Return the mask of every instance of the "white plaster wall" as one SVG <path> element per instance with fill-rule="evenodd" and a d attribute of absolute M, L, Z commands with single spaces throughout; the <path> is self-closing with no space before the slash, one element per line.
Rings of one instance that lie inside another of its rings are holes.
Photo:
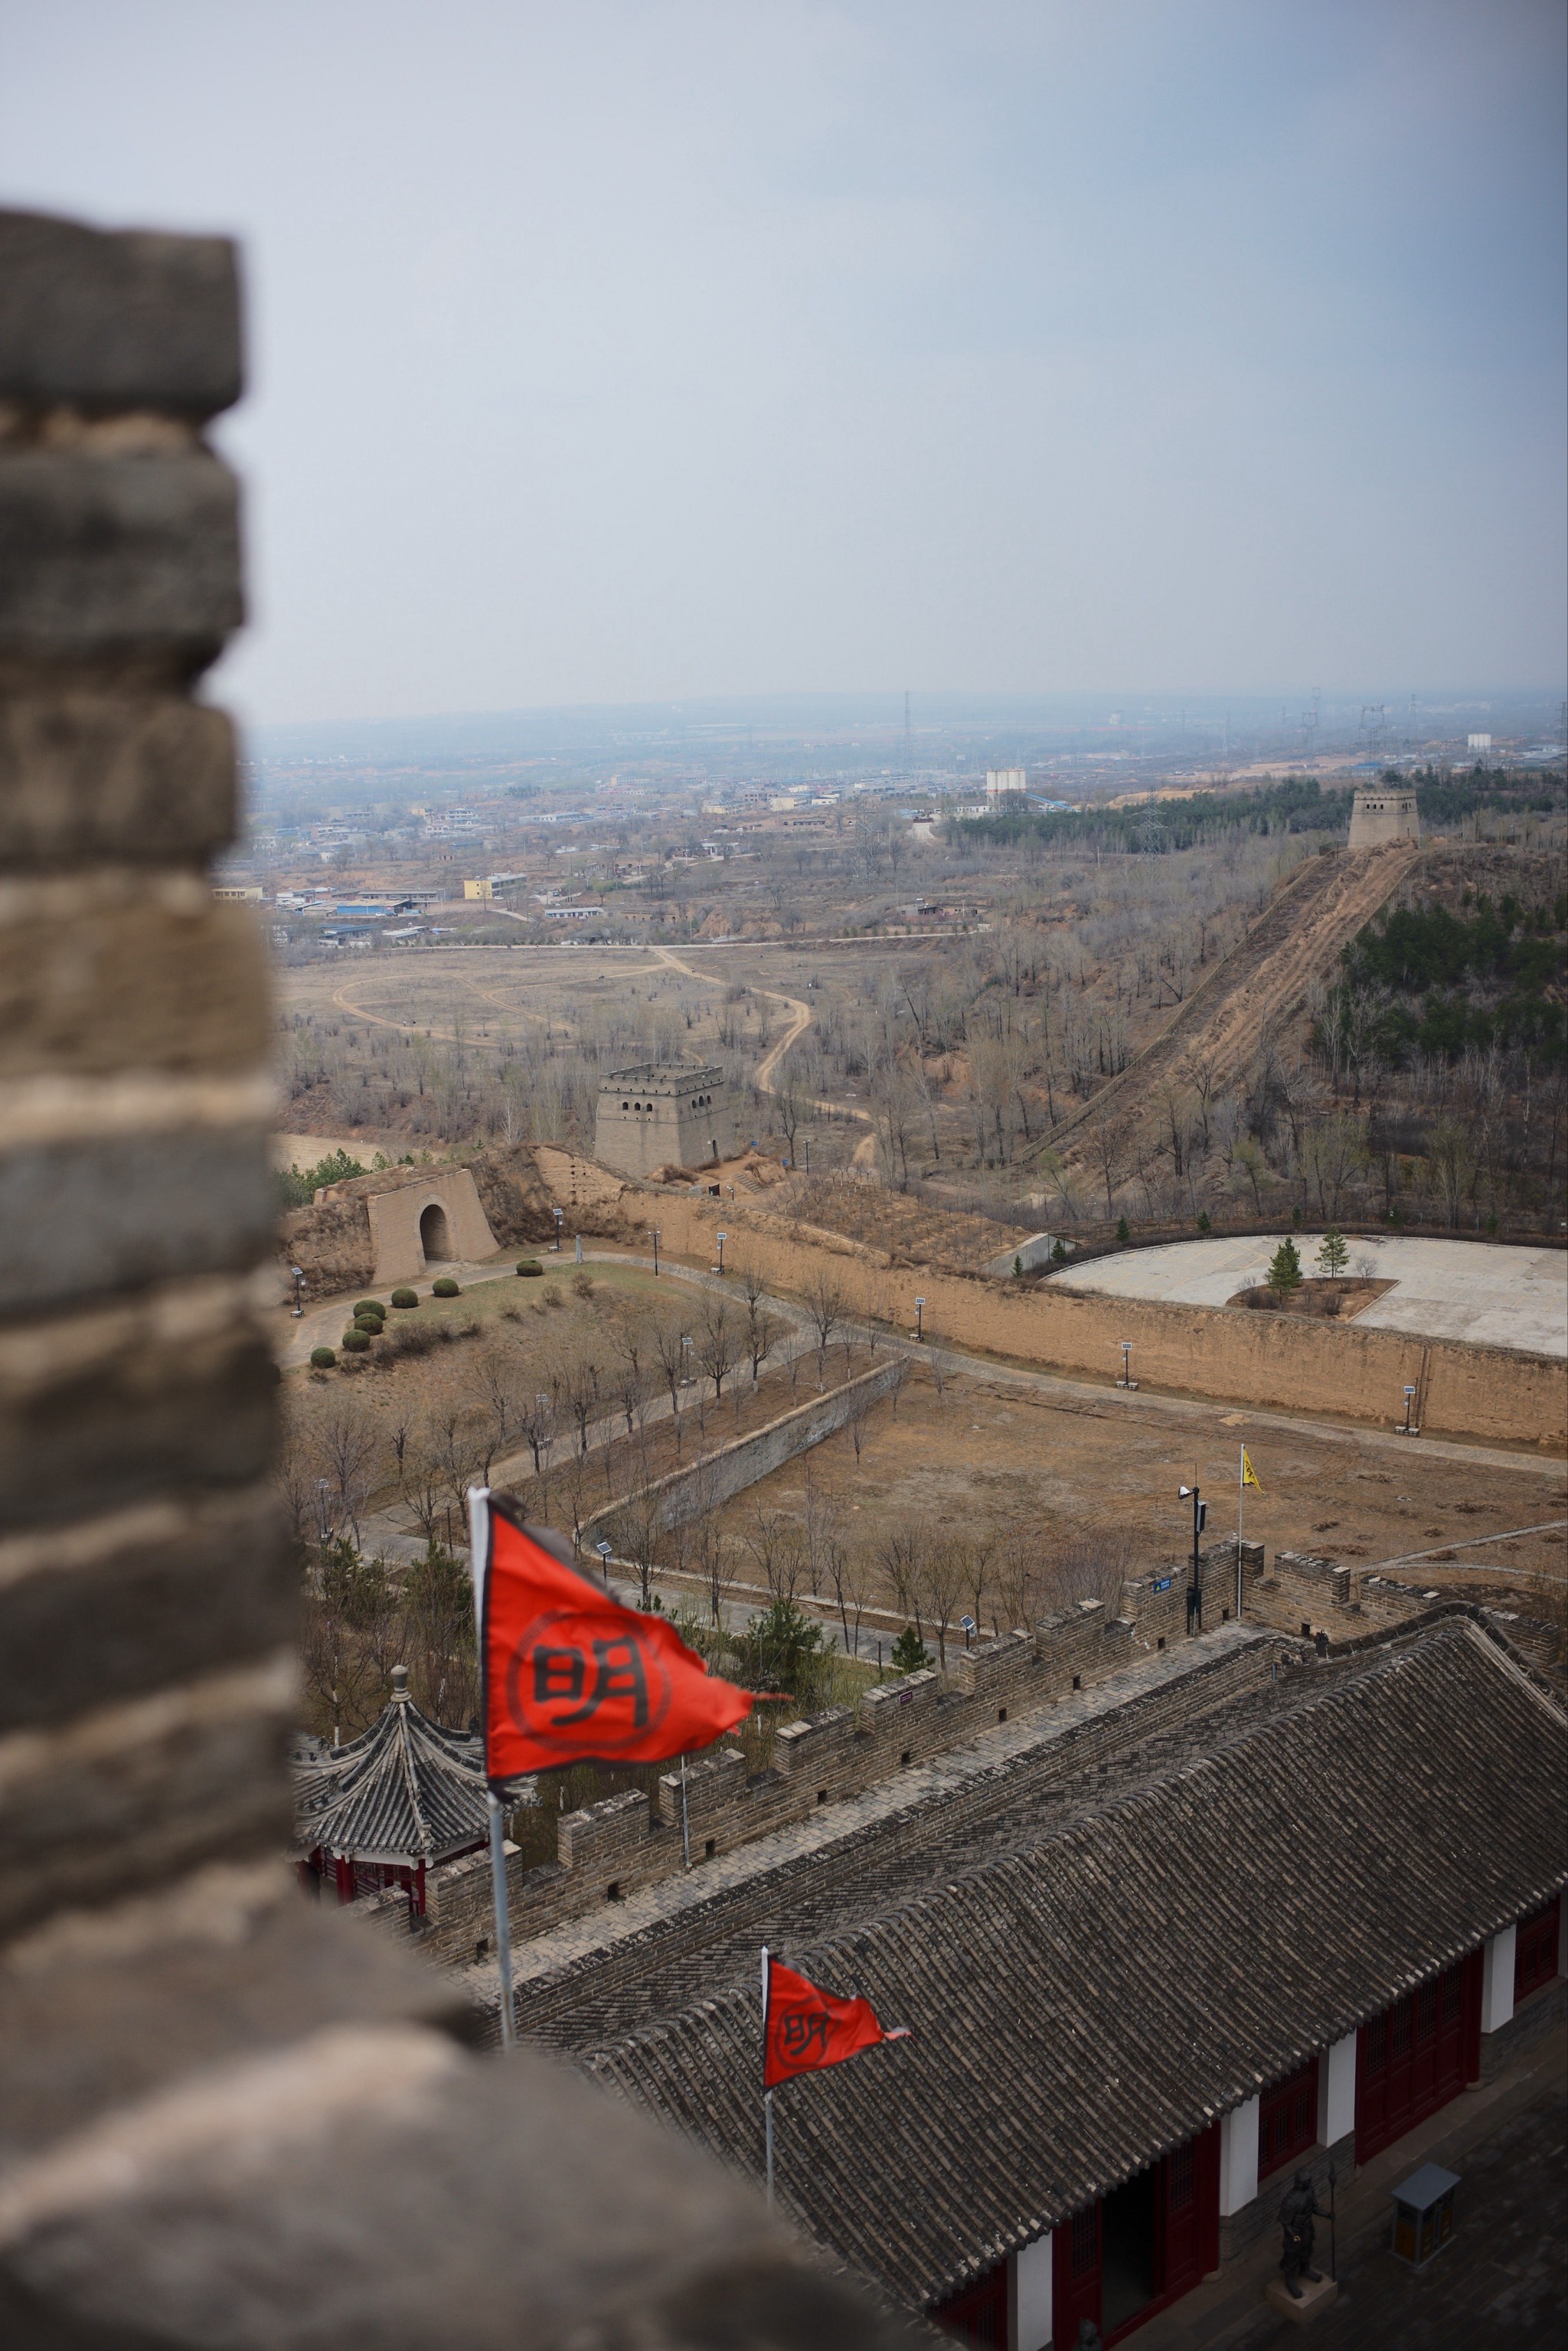
<path fill-rule="evenodd" d="M 1480 2028 L 1483 2033 L 1494 2032 L 1510 2022 L 1514 2013 L 1514 1982 L 1516 1959 L 1517 1925 L 1511 1924 L 1488 1939 L 1484 1951 Z"/>
<path fill-rule="evenodd" d="M 1221 2117 L 1219 2204 L 1221 2218 L 1231 2216 L 1251 2202 L 1258 2193 L 1260 2097 L 1256 2095 Z"/>
<path fill-rule="evenodd" d="M 1319 2064 L 1317 2139 L 1321 2145 L 1333 2146 L 1354 2128 L 1357 2034 L 1354 2032 L 1322 2053 Z"/>
<path fill-rule="evenodd" d="M 1011 2338 L 1016 2351 L 1042 2351 L 1051 2343 L 1052 2329 L 1052 2232 L 1048 2232 L 1015 2255 L 1010 2265 Z"/>

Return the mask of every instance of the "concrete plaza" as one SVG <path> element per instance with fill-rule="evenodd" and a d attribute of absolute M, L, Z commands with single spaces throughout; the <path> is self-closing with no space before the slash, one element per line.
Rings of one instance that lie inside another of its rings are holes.
<path fill-rule="evenodd" d="M 1348 1270 L 1395 1284 L 1354 1318 L 1358 1325 L 1551 1354 L 1568 1355 L 1568 1254 L 1562 1250 L 1391 1235 L 1348 1238 Z M 1052 1275 L 1052 1285 L 1105 1295 L 1220 1307 L 1239 1290 L 1263 1282 L 1281 1235 L 1271 1237 L 1197 1238 L 1103 1257 Z M 1305 1275 L 1316 1274 L 1321 1230 L 1292 1233 Z"/>

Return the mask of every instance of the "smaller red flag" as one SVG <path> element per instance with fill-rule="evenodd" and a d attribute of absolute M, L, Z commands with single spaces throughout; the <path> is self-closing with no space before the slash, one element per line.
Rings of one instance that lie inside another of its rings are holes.
<path fill-rule="evenodd" d="M 824 1991 L 798 1971 L 769 1959 L 764 2031 L 764 2085 L 768 2090 L 801 2073 L 829 2067 L 881 2043 L 908 2036 L 906 2028 L 883 2029 L 869 2001 L 862 1998 L 844 1999 Z"/>
<path fill-rule="evenodd" d="M 585 1761 L 656 1763 L 706 1746 L 750 1712 L 752 1696 L 708 1671 L 666 1620 L 625 1607 L 582 1573 L 556 1558 L 528 1531 L 510 1498 L 475 1489 L 470 1496 L 475 1566 L 480 1598 L 480 1641 L 486 1773 L 492 1782 Z"/>

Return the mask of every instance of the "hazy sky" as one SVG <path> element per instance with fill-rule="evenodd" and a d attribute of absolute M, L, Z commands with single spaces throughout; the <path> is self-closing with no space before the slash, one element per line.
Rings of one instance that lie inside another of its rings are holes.
<path fill-rule="evenodd" d="M 1558 684 L 1564 667 L 1563 12 L 1558 0 L 4 0 L 0 9 L 0 194 L 100 221 L 231 229 L 246 243 L 253 390 L 220 437 L 247 475 L 254 624 L 220 682 L 256 718 L 283 720 L 779 690 L 1389 690 Z"/>

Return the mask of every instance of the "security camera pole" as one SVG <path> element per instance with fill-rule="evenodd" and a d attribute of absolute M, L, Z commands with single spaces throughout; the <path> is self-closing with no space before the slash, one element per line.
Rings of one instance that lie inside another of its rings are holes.
<path fill-rule="evenodd" d="M 1202 1631 L 1202 1594 L 1200 1576 L 1199 1541 L 1207 1524 L 1207 1505 L 1200 1499 L 1200 1489 L 1196 1486 L 1190 1488 L 1184 1484 L 1178 1488 L 1178 1499 L 1191 1499 L 1193 1513 L 1193 1537 L 1190 1582 L 1186 1595 L 1186 1629 L 1189 1635 Z"/>

